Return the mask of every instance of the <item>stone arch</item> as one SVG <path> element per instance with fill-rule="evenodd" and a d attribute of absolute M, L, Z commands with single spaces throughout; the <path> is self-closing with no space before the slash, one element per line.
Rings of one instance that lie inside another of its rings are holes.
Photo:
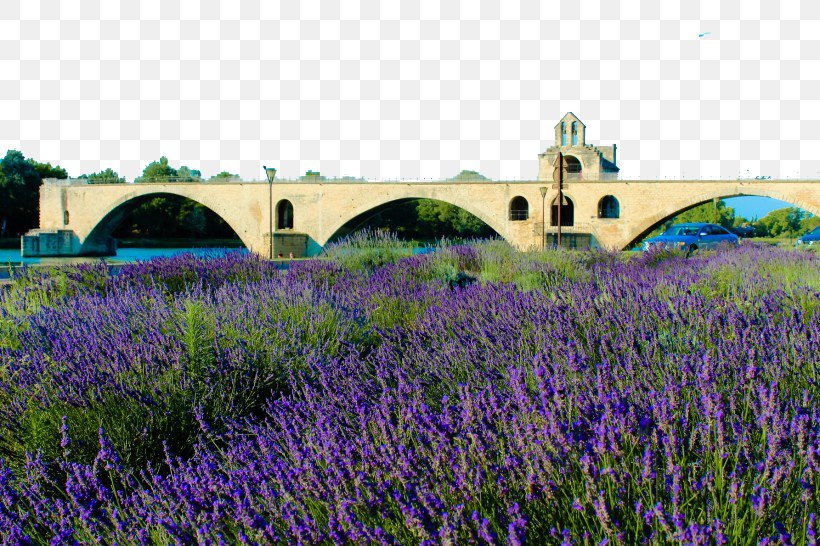
<path fill-rule="evenodd" d="M 241 241 L 246 248 L 252 248 L 249 241 L 239 229 L 235 221 L 216 207 L 200 199 L 192 197 L 183 191 L 173 191 L 167 187 L 143 193 L 131 192 L 113 201 L 104 210 L 103 214 L 93 223 L 85 236 L 80 235 L 81 244 L 80 249 L 80 254 L 93 253 L 103 240 L 109 239 L 116 228 L 128 213 L 142 202 L 155 197 L 164 196 L 172 196 L 193 201 L 209 209 L 225 221 Z"/>
<path fill-rule="evenodd" d="M 293 204 L 288 199 L 282 199 L 277 204 L 275 208 L 276 212 L 276 217 L 275 226 L 277 230 L 289 229 L 293 229 L 294 225 L 294 211 Z"/>
<path fill-rule="evenodd" d="M 421 199 L 430 199 L 444 202 L 464 210 L 473 215 L 486 224 L 502 238 L 509 240 L 508 234 L 500 221 L 505 218 L 500 213 L 496 219 L 471 203 L 464 203 L 457 199 L 443 199 L 437 196 L 432 196 L 413 194 L 405 196 L 399 196 L 382 200 L 373 200 L 361 204 L 331 224 L 316 240 L 322 247 L 340 234 L 347 225 L 353 222 L 360 226 L 374 215 L 389 209 L 395 205 Z"/>
<path fill-rule="evenodd" d="M 598 218 L 609 219 L 615 219 L 620 218 L 620 204 L 617 198 L 612 195 L 605 195 L 599 200 L 598 207 Z"/>
<path fill-rule="evenodd" d="M 687 197 L 673 201 L 658 212 L 637 223 L 635 228 L 631 229 L 625 238 L 623 248 L 630 248 L 633 244 L 646 236 L 668 219 L 703 204 L 716 200 L 742 196 L 749 196 L 768 197 L 789 203 L 796 207 L 806 210 L 814 215 L 820 215 L 820 202 L 816 203 L 809 202 L 794 197 L 787 193 L 783 193 L 775 188 L 744 187 L 729 190 L 725 188 Z"/>
<path fill-rule="evenodd" d="M 581 160 L 577 157 L 573 155 L 567 154 L 563 155 L 565 169 L 567 174 L 581 174 L 583 171 L 583 164 Z"/>
<path fill-rule="evenodd" d="M 509 202 L 509 213 L 508 217 L 510 221 L 523 221 L 529 219 L 529 202 L 522 196 L 516 196 Z"/>

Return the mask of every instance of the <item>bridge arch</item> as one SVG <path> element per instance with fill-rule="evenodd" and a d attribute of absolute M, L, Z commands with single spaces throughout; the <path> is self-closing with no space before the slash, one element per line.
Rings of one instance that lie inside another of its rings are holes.
<path fill-rule="evenodd" d="M 622 248 L 629 248 L 645 237 L 659 226 L 669 219 L 686 211 L 714 200 L 745 196 L 767 197 L 789 203 L 796 207 L 803 209 L 814 215 L 820 215 L 820 203 L 809 202 L 790 194 L 781 192 L 776 188 L 760 188 L 756 187 L 730 190 L 723 188 L 717 189 L 713 191 L 685 197 L 669 203 L 654 214 L 646 217 L 635 225 L 630 231 L 625 239 L 626 243 Z"/>
<path fill-rule="evenodd" d="M 423 199 L 427 199 L 443 202 L 461 209 L 473 215 L 487 225 L 501 237 L 507 239 L 504 226 L 499 224 L 497 219 L 467 203 L 463 203 L 457 199 L 444 199 L 420 195 L 414 195 L 387 199 L 379 202 L 373 201 L 360 205 L 334 222 L 318 242 L 322 246 L 359 228 L 375 216 L 388 211 L 396 206 Z M 499 217 L 504 218 L 503 211 L 500 211 Z M 350 225 L 350 229 L 345 228 Z"/>
<path fill-rule="evenodd" d="M 197 196 L 191 196 L 181 188 L 179 192 L 166 186 L 155 191 L 143 192 L 135 192 L 119 197 L 106 206 L 96 222 L 90 225 L 87 234 L 81 238 L 80 254 L 92 253 L 102 240 L 109 238 L 127 215 L 140 204 L 157 197 L 173 197 L 193 201 L 205 207 L 215 214 L 225 222 L 242 242 L 246 248 L 251 248 L 250 241 L 239 228 L 237 222 L 222 210 L 218 204 L 210 203 L 208 199 L 202 199 Z"/>

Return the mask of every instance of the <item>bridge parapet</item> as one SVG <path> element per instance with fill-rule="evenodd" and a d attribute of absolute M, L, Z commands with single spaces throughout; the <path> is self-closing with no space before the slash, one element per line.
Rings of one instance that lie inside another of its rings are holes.
<path fill-rule="evenodd" d="M 505 184 L 509 185 L 530 184 L 548 185 L 554 182 L 550 180 L 524 179 L 458 179 L 381 179 L 377 180 L 361 179 L 347 180 L 343 178 L 314 179 L 296 178 L 276 178 L 273 183 L 274 187 L 284 184 L 315 185 L 376 185 L 381 184 L 400 185 L 404 184 L 421 185 L 492 185 Z M 268 184 L 268 180 L 246 180 L 239 178 L 211 180 L 198 180 L 169 178 L 155 179 L 140 179 L 130 182 L 124 182 L 113 179 L 88 179 L 76 178 L 64 179 L 48 178 L 43 180 L 44 184 L 55 186 L 117 186 L 170 185 L 198 185 L 207 186 L 253 184 Z M 592 177 L 583 173 L 565 173 L 564 178 L 565 183 L 576 182 L 607 182 L 621 184 L 676 184 L 687 183 L 696 184 L 703 183 L 727 185 L 732 184 L 774 184 L 812 182 L 817 181 L 796 179 L 746 178 L 715 180 L 681 179 L 619 179 L 616 173 L 603 173 L 599 176 Z"/>

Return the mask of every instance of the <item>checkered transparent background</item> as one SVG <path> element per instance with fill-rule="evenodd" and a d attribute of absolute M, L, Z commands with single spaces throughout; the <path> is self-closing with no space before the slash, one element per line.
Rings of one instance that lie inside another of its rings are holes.
<path fill-rule="evenodd" d="M 377 0 L 222 1 L 140 0 L 5 0 L 0 11 L 0 151 L 19 149 L 28 157 L 60 164 L 73 176 L 112 167 L 131 180 L 160 155 L 210 176 L 225 169 L 248 179 L 262 179 L 261 164 L 278 166 L 281 177 L 296 177 L 310 169 L 328 176 L 363 176 L 369 179 L 442 178 L 470 168 L 494 179 L 534 179 L 537 174 L 537 154 L 553 143 L 553 125 L 569 110 L 586 122 L 588 143 L 618 145 L 622 179 L 774 177 L 819 178 L 820 170 L 820 2 L 813 0 L 775 2 L 760 0 L 597 0 L 546 2 L 515 0 L 381 2 Z"/>

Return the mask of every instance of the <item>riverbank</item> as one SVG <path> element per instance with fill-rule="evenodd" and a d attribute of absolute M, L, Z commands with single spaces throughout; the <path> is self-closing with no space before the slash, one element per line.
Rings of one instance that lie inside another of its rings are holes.
<path fill-rule="evenodd" d="M 237 238 L 161 238 L 157 239 L 149 238 L 132 238 L 128 239 L 117 239 L 118 248 L 201 248 L 205 247 L 234 248 L 241 248 L 244 246 L 241 240 Z M 21 245 L 20 236 L 16 237 L 8 237 L 0 238 L 0 249 L 19 249 Z"/>
<path fill-rule="evenodd" d="M 241 240 L 237 238 L 211 239 L 195 238 L 163 238 L 159 239 L 145 238 L 135 238 L 131 239 L 117 239 L 118 248 L 162 248 L 166 249 L 173 248 L 242 248 L 244 246 Z"/>
<path fill-rule="evenodd" d="M 85 263 L 94 263 L 103 260 L 107 263 L 109 273 L 115 276 L 124 265 L 138 261 L 144 261 L 148 259 L 163 258 L 169 258 L 177 254 L 183 254 L 192 249 L 177 249 L 173 248 L 166 250 L 181 251 L 173 254 L 150 254 L 147 258 L 138 256 L 134 260 L 129 257 L 125 259 L 115 257 L 103 258 L 84 257 L 80 256 L 72 258 L 47 258 L 38 263 L 0 262 L 0 285 L 7 285 L 11 283 L 11 279 L 25 268 L 32 268 L 39 269 L 60 267 Z M 289 269 L 291 263 L 311 258 L 280 258 L 273 260 L 266 260 L 262 257 L 262 260 L 271 262 L 276 269 L 285 270 Z M 208 248 L 204 251 L 214 250 L 213 258 L 225 254 L 218 251 L 225 249 L 212 249 Z M 154 249 L 138 249 L 131 250 L 150 252 Z"/>

